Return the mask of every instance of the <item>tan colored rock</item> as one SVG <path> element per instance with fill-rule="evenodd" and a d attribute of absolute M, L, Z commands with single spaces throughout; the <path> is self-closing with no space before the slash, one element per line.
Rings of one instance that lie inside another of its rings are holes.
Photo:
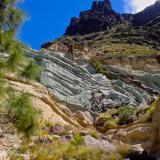
<path fill-rule="evenodd" d="M 132 126 L 131 126 L 127 128 L 126 126 L 126 128 L 118 129 L 109 130 L 106 134 L 106 135 L 110 136 L 111 139 L 117 140 L 122 142 L 125 143 L 132 145 L 138 144 L 142 144 L 146 143 L 149 138 L 150 140 L 151 135 L 150 134 L 151 131 L 150 124 L 140 124 Z"/>
<path fill-rule="evenodd" d="M 69 116 L 73 116 L 73 115 L 70 109 L 66 107 L 66 106 L 62 104 L 58 104 L 60 108 L 65 114 Z"/>
<path fill-rule="evenodd" d="M 74 126 L 75 127 L 81 128 L 82 126 L 79 122 L 79 121 L 75 119 L 70 110 L 68 109 L 63 105 L 61 105 L 57 103 L 55 98 L 45 87 L 38 83 L 32 82 L 28 82 L 15 78 L 14 75 L 8 75 L 7 74 L 6 79 L 8 83 L 17 93 L 22 92 L 26 92 L 30 94 L 32 99 L 33 105 L 42 112 L 42 116 L 44 121 L 48 121 L 52 123 L 53 122 L 54 124 L 57 123 Z M 88 121 L 84 121 L 83 123 L 85 123 L 86 122 L 88 126 Z"/>
<path fill-rule="evenodd" d="M 80 111 L 75 112 L 74 115 L 74 116 L 80 123 L 85 125 L 85 123 L 87 127 L 88 125 L 88 127 L 92 125 L 92 121 L 86 116 L 84 112 L 79 110 Z"/>

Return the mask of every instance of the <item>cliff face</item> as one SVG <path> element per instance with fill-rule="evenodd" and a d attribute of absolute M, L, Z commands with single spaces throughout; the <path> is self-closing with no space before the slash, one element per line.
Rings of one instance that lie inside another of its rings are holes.
<path fill-rule="evenodd" d="M 71 22 L 70 24 L 66 30 L 65 35 L 68 36 L 76 36 L 81 35 L 81 36 L 89 34 L 95 34 L 90 40 L 88 44 L 92 46 L 91 42 L 92 43 L 96 42 L 95 37 L 96 36 L 95 31 L 97 33 L 104 31 L 107 33 L 102 33 L 101 39 L 103 39 L 103 43 L 99 44 L 100 46 L 104 44 L 105 41 L 113 41 L 131 44 L 143 45 L 145 46 L 146 45 L 155 48 L 159 50 L 160 38 L 160 28 L 159 24 L 160 18 L 159 20 L 160 10 L 160 2 L 157 2 L 153 5 L 147 8 L 143 11 L 133 15 L 134 14 L 120 14 L 113 10 L 111 4 L 111 2 L 107 0 L 103 0 L 105 1 L 94 1 L 92 6 L 90 10 L 82 12 L 80 14 L 79 18 L 72 18 Z M 84 38 L 83 40 L 79 40 L 84 43 Z"/>
<path fill-rule="evenodd" d="M 65 106 L 57 102 L 57 101 L 55 98 L 45 87 L 38 83 L 34 82 L 28 82 L 22 81 L 18 79 L 13 75 L 7 75 L 6 78 L 7 83 L 12 87 L 15 92 L 19 93 L 23 92 L 27 92 L 31 97 L 33 105 L 34 106 L 39 110 L 42 112 L 42 118 L 43 122 L 50 122 L 54 124 L 58 123 L 62 124 L 67 125 L 67 124 L 75 127 L 82 127 L 74 117 L 71 111 L 65 107 Z M 84 125 L 88 125 L 86 124 L 84 124 Z M 68 115 L 67 113 L 68 110 Z M 83 125 L 83 121 L 82 123 Z"/>
<path fill-rule="evenodd" d="M 95 1 L 93 2 L 91 10 L 85 11 L 80 13 L 80 18 L 72 18 L 70 26 L 67 29 L 65 34 L 68 35 L 82 34 L 81 35 L 87 34 L 92 32 L 96 32 L 105 30 L 109 29 L 113 26 L 120 23 L 120 15 L 113 10 L 111 4 L 112 3 L 108 0 L 103 0 L 105 1 Z"/>
<path fill-rule="evenodd" d="M 74 110 L 80 109 L 84 110 L 88 110 L 95 113 L 104 112 L 109 108 L 128 105 L 138 106 L 143 105 L 150 103 L 155 95 L 159 94 L 160 90 L 159 81 L 159 73 L 157 70 L 150 72 L 132 70 L 128 70 L 123 68 L 117 68 L 111 67 L 111 70 L 108 70 L 113 77 L 113 81 L 107 78 L 101 74 L 97 74 L 94 69 L 87 60 L 82 58 L 75 61 L 70 56 L 69 58 L 68 53 L 58 52 L 53 50 L 44 50 L 42 61 L 42 65 L 43 71 L 41 77 L 41 83 L 45 85 L 59 100 L 65 102 L 68 106 Z"/>
<path fill-rule="evenodd" d="M 52 42 L 48 42 L 42 45 L 42 57 L 41 64 L 42 70 L 40 82 L 47 87 L 50 92 L 55 96 L 58 101 L 64 104 L 73 111 L 79 110 L 88 111 L 94 115 L 98 115 L 102 112 L 108 112 L 113 111 L 120 107 L 134 107 L 135 110 L 144 110 L 141 112 L 145 112 L 150 103 L 154 101 L 160 94 L 160 78 L 159 61 L 160 39 L 159 20 L 160 3 L 157 2 L 143 11 L 136 14 L 119 14 L 113 10 L 109 0 L 102 1 L 94 1 L 90 10 L 81 12 L 79 18 L 73 18 L 70 25 L 67 29 L 65 35 Z M 110 137 L 115 141 L 119 143 L 123 143 L 138 147 L 141 151 L 146 150 L 150 155 L 154 152 L 158 155 L 159 143 L 156 143 L 156 136 L 159 140 L 158 114 L 159 110 L 157 110 L 151 123 L 132 123 L 129 125 L 119 126 L 116 128 L 107 132 L 106 135 Z M 131 118 L 133 121 L 141 115 L 141 113 L 137 112 L 138 116 L 136 115 Z M 113 118 L 116 122 L 117 112 L 113 114 Z M 94 58 L 96 61 L 94 66 L 92 61 Z M 105 121 L 106 126 L 108 121 Z M 157 107 L 159 108 L 159 102 Z"/>

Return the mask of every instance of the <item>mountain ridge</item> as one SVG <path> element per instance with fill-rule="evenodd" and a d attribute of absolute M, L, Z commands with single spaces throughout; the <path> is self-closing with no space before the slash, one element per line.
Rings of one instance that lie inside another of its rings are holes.
<path fill-rule="evenodd" d="M 52 42 L 61 41 L 69 41 L 69 43 L 81 43 L 95 49 L 101 50 L 103 44 L 106 45 L 109 43 L 120 43 L 132 45 L 138 45 L 138 47 L 143 46 L 147 48 L 157 50 L 159 53 L 160 47 L 159 48 L 160 40 L 160 25 L 159 21 L 160 13 L 160 2 L 158 1 L 154 4 L 148 7 L 142 11 L 135 14 L 130 14 L 126 13 L 120 14 L 113 10 L 112 7 L 111 2 L 107 0 L 102 1 L 94 1 L 90 10 L 84 11 L 81 12 L 78 18 L 74 17 L 71 20 L 70 24 L 67 28 L 63 36 Z M 97 42 L 103 42 L 97 45 L 93 45 Z M 102 52 L 108 52 L 102 49 Z M 141 20 L 141 24 L 140 21 L 138 21 Z"/>

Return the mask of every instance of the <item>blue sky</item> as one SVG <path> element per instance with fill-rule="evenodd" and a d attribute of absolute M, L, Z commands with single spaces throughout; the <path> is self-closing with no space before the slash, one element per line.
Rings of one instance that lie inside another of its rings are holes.
<path fill-rule="evenodd" d="M 88 9 L 90 9 L 93 0 L 25 0 L 23 4 L 22 3 L 22 8 L 24 9 L 28 16 L 27 20 L 22 27 L 19 34 L 19 38 L 34 49 L 39 49 L 41 45 L 45 42 L 52 40 L 60 36 L 64 33 L 67 26 L 69 25 L 71 17 L 79 15 L 80 11 Z M 123 0 L 112 0 L 113 8 L 119 12 L 123 12 Z"/>

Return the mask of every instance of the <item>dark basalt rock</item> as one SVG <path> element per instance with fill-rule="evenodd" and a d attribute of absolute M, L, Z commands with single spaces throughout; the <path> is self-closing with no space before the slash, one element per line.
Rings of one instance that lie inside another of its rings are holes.
<path fill-rule="evenodd" d="M 111 3 L 109 0 L 105 0 L 103 1 L 95 1 L 93 2 L 91 10 L 85 11 L 80 13 L 80 17 L 78 18 L 72 18 L 71 21 L 70 25 L 67 29 L 65 35 L 73 35 L 78 34 L 82 35 L 94 32 L 96 32 L 110 29 L 111 28 L 117 24 L 118 24 L 121 22 L 121 18 L 120 14 L 116 13 L 112 8 Z"/>
<path fill-rule="evenodd" d="M 108 31 L 112 33 L 113 31 L 110 29 L 117 28 L 121 25 L 126 26 L 121 28 L 122 29 L 117 31 L 118 34 L 115 34 L 112 38 L 118 39 L 123 42 L 130 44 L 145 45 L 149 45 L 154 48 L 160 51 L 160 1 L 158 1 L 154 4 L 140 12 L 135 14 L 131 14 L 123 13 L 125 14 L 120 14 L 113 10 L 112 7 L 111 3 L 109 0 L 105 0 L 103 1 L 94 1 L 90 10 L 85 11 L 81 12 L 79 18 L 72 18 L 70 25 L 68 26 L 66 30 L 65 35 L 71 36 L 82 35 L 86 35 L 92 33 L 104 31 Z"/>

